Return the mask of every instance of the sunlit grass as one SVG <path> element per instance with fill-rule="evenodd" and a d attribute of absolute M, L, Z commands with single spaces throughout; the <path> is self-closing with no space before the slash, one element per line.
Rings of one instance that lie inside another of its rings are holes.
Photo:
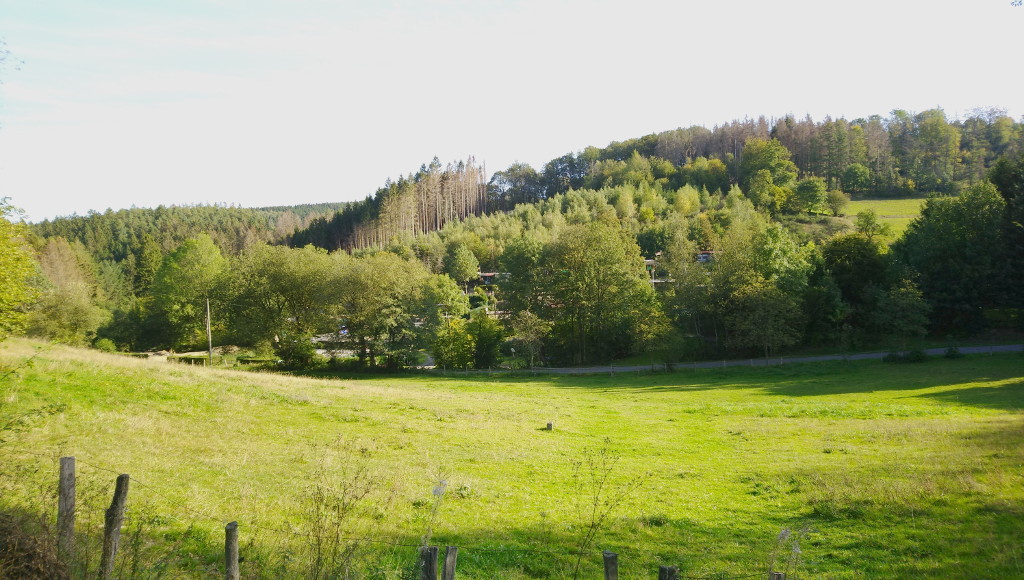
<path fill-rule="evenodd" d="M 44 347 L 34 362 L 8 381 L 18 389 L 3 412 L 59 401 L 69 406 L 0 447 L 4 465 L 24 475 L 12 486 L 22 498 L 54 484 L 58 456 L 76 455 L 83 480 L 98 488 L 109 487 L 116 472 L 127 472 L 143 484 L 132 489 L 130 505 L 158 516 L 152 528 L 179 540 L 191 523 L 201 568 L 175 563 L 184 575 L 204 576 L 217 566 L 223 523 L 238 519 L 243 537 L 252 541 L 248 571 L 270 577 L 286 550 L 298 558 L 309 529 L 305 513 L 309 488 L 327 471 L 336 484 L 357 465 L 372 472 L 380 488 L 346 532 L 398 544 L 367 544 L 366 553 L 378 577 L 395 577 L 414 559 L 414 547 L 426 531 L 437 478 L 448 479 L 447 491 L 432 528 L 432 543 L 460 545 L 460 578 L 564 577 L 573 561 L 579 496 L 571 481 L 571 461 L 605 446 L 618 456 L 613 485 L 647 473 L 643 487 L 620 505 L 587 559 L 583 577 L 600 577 L 600 549 L 619 551 L 623 578 L 653 577 L 659 564 L 678 565 L 685 575 L 741 575 L 765 570 L 780 530 L 809 527 L 800 573 L 814 578 L 910 578 L 941 575 L 1004 577 L 1024 574 L 1018 538 L 1024 529 L 1024 359 L 1017 355 L 935 359 L 920 365 L 888 365 L 877 361 L 571 377 L 401 376 L 354 380 L 325 380 L 171 365 L 59 347 Z M 0 364 L 9 369 L 32 355 L 37 343 L 15 340 L 0 345 Z"/>
<path fill-rule="evenodd" d="M 854 216 L 861 211 L 873 210 L 878 217 L 880 222 L 887 224 L 893 229 L 893 237 L 899 237 L 913 219 L 919 216 L 926 197 L 918 197 L 914 198 L 888 199 L 867 199 L 851 201 L 843 210 L 849 216 Z"/>

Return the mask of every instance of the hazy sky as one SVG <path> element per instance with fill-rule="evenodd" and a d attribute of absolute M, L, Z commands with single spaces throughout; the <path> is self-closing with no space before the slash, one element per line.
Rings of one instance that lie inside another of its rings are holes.
<path fill-rule="evenodd" d="M 0 36 L 11 54 L 0 71 L 0 192 L 35 220 L 109 208 L 207 203 L 259 206 L 360 199 L 389 179 L 411 173 L 437 155 L 443 163 L 475 156 L 491 173 L 519 160 L 540 169 L 547 160 L 585 147 L 695 124 L 709 127 L 743 117 L 795 115 L 860 117 L 900 108 L 916 112 L 941 106 L 952 119 L 976 107 L 1002 107 L 1017 119 L 1024 111 L 1020 40 L 1024 35 L 1024 11 L 1007 0 L 862 0 L 846 2 L 815 0 L 629 0 L 424 0 L 420 1 L 234 0 L 0 0 Z"/>

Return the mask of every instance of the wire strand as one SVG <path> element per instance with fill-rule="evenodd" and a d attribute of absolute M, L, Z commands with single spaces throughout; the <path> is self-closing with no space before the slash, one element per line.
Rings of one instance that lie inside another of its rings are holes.
<path fill-rule="evenodd" d="M 229 520 L 211 515 L 190 507 L 182 502 L 172 499 L 157 486 L 146 483 L 133 476 L 129 475 L 130 480 L 136 484 L 155 494 L 168 503 L 170 507 L 180 509 L 194 518 L 217 522 L 226 525 Z M 459 546 L 460 553 L 516 553 L 555 554 L 575 556 L 579 554 L 578 550 L 564 550 L 522 547 L 507 547 Z M 423 543 L 411 543 L 373 538 L 346 536 L 336 536 L 337 539 L 348 542 L 374 544 L 403 548 L 423 548 Z M 259 532 L 270 532 L 282 535 L 307 539 L 314 538 L 313 534 L 250 522 L 241 521 L 240 525 Z M 765 576 L 765 573 L 761 573 L 724 577 L 713 573 L 700 576 L 679 576 L 688 580 L 743 580 Z M 76 464 L 93 469 L 117 475 L 123 474 L 123 472 L 89 461 L 76 459 Z M 46 459 L 53 460 L 55 455 L 21 450 L 19 453 Z M 187 521 L 170 514 L 160 514 L 182 524 L 193 525 L 194 522 Z"/>

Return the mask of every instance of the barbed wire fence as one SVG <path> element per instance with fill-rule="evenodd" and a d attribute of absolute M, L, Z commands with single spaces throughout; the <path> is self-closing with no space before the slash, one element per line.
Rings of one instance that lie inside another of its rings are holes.
<path fill-rule="evenodd" d="M 77 468 L 82 467 L 117 476 L 112 504 L 104 513 L 103 553 L 98 564 L 99 577 L 104 580 L 113 578 L 129 484 L 159 498 L 179 514 L 184 513 L 186 518 L 162 512 L 159 517 L 174 521 L 189 529 L 195 528 L 198 522 L 217 524 L 225 529 L 225 559 L 222 570 L 226 579 L 236 580 L 240 579 L 239 531 L 277 535 L 309 542 L 317 539 L 313 533 L 250 521 L 246 522 L 217 515 L 174 498 L 161 486 L 146 482 L 107 466 L 71 457 L 59 457 L 60 470 L 58 490 L 57 539 L 58 556 L 68 564 L 75 558 L 75 485 L 78 478 Z M 334 539 L 357 545 L 370 544 L 410 550 L 415 552 L 417 577 L 426 580 L 438 580 L 438 548 L 406 540 L 354 535 L 336 535 Z M 448 546 L 441 564 L 441 580 L 449 580 L 455 577 L 456 555 L 460 553 L 507 553 L 535 555 L 577 556 L 578 552 L 568 549 L 515 546 L 470 546 Z M 699 575 L 681 575 L 675 566 L 659 566 L 658 580 L 740 580 L 758 578 L 773 580 L 786 580 L 786 573 L 774 571 L 732 575 L 722 571 Z M 607 550 L 602 552 L 605 580 L 618 580 L 618 554 Z M 52 461 L 58 458 L 53 455 L 20 450 L 22 454 Z M 164 565 L 172 554 L 168 553 L 155 566 Z M 95 575 L 86 564 L 86 572 L 89 577 Z M 139 566 L 133 559 L 130 567 L 134 570 Z M 137 523 L 137 533 L 141 533 L 141 523 Z M 630 548 L 635 552 L 643 552 L 647 550 Z"/>

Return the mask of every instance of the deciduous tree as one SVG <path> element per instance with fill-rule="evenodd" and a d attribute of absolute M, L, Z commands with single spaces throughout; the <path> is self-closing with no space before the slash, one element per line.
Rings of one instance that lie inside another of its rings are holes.
<path fill-rule="evenodd" d="M 153 285 L 154 306 L 164 314 L 169 325 L 168 339 L 172 346 L 179 347 L 195 346 L 205 342 L 205 303 L 214 295 L 219 279 L 228 263 L 208 234 L 201 234 L 187 240 L 166 258 L 156 274 Z"/>
<path fill-rule="evenodd" d="M 479 264 L 477 259 L 473 252 L 463 243 L 454 243 L 449 245 L 443 261 L 443 266 L 444 272 L 454 280 L 465 285 L 470 280 L 477 278 L 479 271 Z"/>
<path fill-rule="evenodd" d="M 516 313 L 509 323 L 512 333 L 511 337 L 524 351 L 528 358 L 529 367 L 532 368 L 541 352 L 542 346 L 552 327 L 552 323 L 542 319 L 535 314 L 527 310 Z"/>
<path fill-rule="evenodd" d="M 767 203 L 774 202 L 776 209 L 782 209 L 782 191 L 788 191 L 795 183 L 798 172 L 796 165 L 792 162 L 790 152 L 776 139 L 750 138 L 745 143 L 740 164 L 740 185 L 758 207 L 768 207 Z M 756 194 L 751 194 L 752 186 Z"/>
<path fill-rule="evenodd" d="M 472 338 L 473 348 L 473 367 L 479 369 L 491 368 L 497 365 L 500 355 L 499 348 L 504 338 L 504 334 L 501 324 L 493 318 L 483 309 L 478 309 L 473 312 L 466 326 L 466 330 Z"/>
<path fill-rule="evenodd" d="M 37 290 L 31 283 L 36 267 L 31 251 L 25 242 L 26 228 L 22 223 L 12 222 L 19 213 L 8 202 L 7 198 L 1 198 L 0 203 L 0 340 L 7 338 L 10 334 L 20 332 L 24 329 L 26 308 L 37 297 Z"/>
<path fill-rule="evenodd" d="M 974 185 L 958 197 L 932 197 L 927 200 L 920 216 L 909 225 L 902 238 L 892 245 L 898 261 L 919 273 L 918 284 L 925 298 L 934 309 L 935 320 L 943 330 L 970 331 L 984 325 L 983 309 L 1001 303 L 1006 277 L 1006 259 L 1002 227 L 1006 202 L 990 182 Z"/>
<path fill-rule="evenodd" d="M 729 299 L 726 319 L 729 326 L 729 342 L 738 347 L 754 347 L 762 350 L 766 359 L 778 349 L 796 344 L 801 338 L 802 321 L 800 307 L 797 297 L 784 292 L 766 280 L 758 278 L 736 290 Z"/>
<path fill-rule="evenodd" d="M 647 275 L 637 245 L 616 228 L 597 222 L 567 227 L 546 249 L 542 264 L 551 279 L 547 285 L 546 318 L 553 322 L 552 336 L 562 353 L 574 363 L 593 362 L 627 354 L 663 330 L 665 322 Z"/>
<path fill-rule="evenodd" d="M 414 318 L 423 314 L 417 307 L 423 305 L 422 292 L 429 275 L 425 268 L 418 262 L 408 262 L 391 253 L 383 252 L 351 260 L 343 272 L 339 283 L 341 324 L 347 328 L 349 338 L 362 363 L 376 367 L 379 358 L 384 358 L 386 366 L 403 366 L 418 339 Z"/>
<path fill-rule="evenodd" d="M 102 298 L 95 276 L 95 267 L 86 251 L 80 244 L 71 245 L 64 238 L 57 237 L 49 239 L 38 257 L 43 276 L 40 281 L 41 297 L 33 307 L 30 315 L 28 332 L 33 335 L 73 345 L 86 345 L 94 338 L 98 328 L 110 318 L 110 312 L 100 306 Z"/>

